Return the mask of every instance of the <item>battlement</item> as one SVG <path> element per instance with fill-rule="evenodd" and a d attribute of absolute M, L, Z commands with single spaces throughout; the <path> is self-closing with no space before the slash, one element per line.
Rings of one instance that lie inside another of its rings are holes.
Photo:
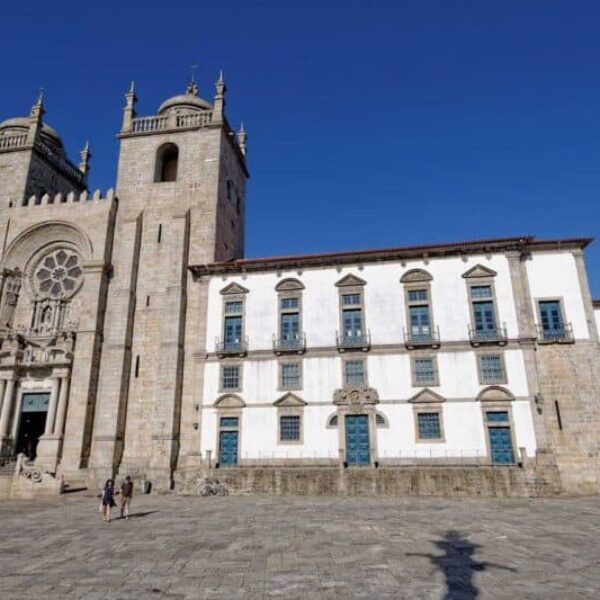
<path fill-rule="evenodd" d="M 110 188 L 104 197 L 99 189 L 95 190 L 91 195 L 86 191 L 80 193 L 72 192 L 64 196 L 61 192 L 51 196 L 47 194 L 40 196 L 33 195 L 27 199 L 24 199 L 20 205 L 15 205 L 11 204 L 8 208 L 25 208 L 39 206 L 73 204 L 84 204 L 91 205 L 100 202 L 112 202 L 115 198 L 115 194 L 114 189 Z"/>

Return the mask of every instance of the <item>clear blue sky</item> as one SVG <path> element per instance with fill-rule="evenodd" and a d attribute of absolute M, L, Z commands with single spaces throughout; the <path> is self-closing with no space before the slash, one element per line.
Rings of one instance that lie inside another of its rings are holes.
<path fill-rule="evenodd" d="M 46 88 L 47 121 L 61 132 L 72 159 L 88 137 L 93 151 L 91 186 L 105 189 L 114 185 L 123 94 L 132 78 L 137 82 L 140 114 L 152 114 L 163 99 L 184 89 L 191 63 L 198 62 L 201 94 L 212 99 L 218 68 L 224 67 L 229 88 L 227 111 L 234 127 L 243 119 L 249 134 L 249 162 L 252 175 L 248 188 L 247 256 L 364 248 L 526 234 L 548 237 L 598 235 L 600 208 L 600 3 L 588 1 L 414 1 L 370 0 L 171 2 L 144 0 L 90 2 L 33 0 L 25 3 L 5 2 L 2 9 L 0 118 L 26 114 L 41 84 Z M 592 291 L 600 297 L 600 240 L 587 253 Z"/>

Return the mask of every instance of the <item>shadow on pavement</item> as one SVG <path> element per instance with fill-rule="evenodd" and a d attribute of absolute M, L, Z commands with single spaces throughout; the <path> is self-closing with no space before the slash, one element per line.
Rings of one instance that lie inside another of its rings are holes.
<path fill-rule="evenodd" d="M 475 573 L 483 571 L 489 568 L 495 568 L 516 572 L 516 569 L 493 563 L 478 561 L 473 557 L 481 546 L 470 541 L 460 532 L 450 530 L 444 534 L 443 538 L 433 543 L 445 554 L 435 555 L 431 554 L 409 553 L 408 556 L 420 556 L 428 558 L 435 567 L 444 573 L 446 588 L 444 600 L 476 600 L 479 596 L 479 592 L 473 581 Z"/>

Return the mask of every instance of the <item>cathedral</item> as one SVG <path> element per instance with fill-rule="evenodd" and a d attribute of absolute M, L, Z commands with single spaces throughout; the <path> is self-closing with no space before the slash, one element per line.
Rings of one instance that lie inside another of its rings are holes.
<path fill-rule="evenodd" d="M 238 492 L 336 494 L 453 494 L 529 496 L 600 491 L 600 309 L 591 299 L 583 253 L 592 239 L 503 238 L 308 255 L 244 258 L 247 165 L 245 130 L 232 131 L 225 114 L 226 83 L 221 73 L 211 102 L 202 98 L 194 81 L 183 92 L 164 101 L 152 116 L 139 116 L 134 85 L 125 95 L 116 186 L 104 194 L 87 191 L 91 152 L 86 145 L 77 164 L 69 159 L 60 136 L 46 121 L 42 96 L 25 116 L 0 121 L 0 230 L 2 237 L 0 284 L 0 495 L 60 491 L 69 486 L 95 486 L 105 478 L 130 476 L 151 483 L 153 490 L 195 493 L 204 478 L 219 479 Z"/>

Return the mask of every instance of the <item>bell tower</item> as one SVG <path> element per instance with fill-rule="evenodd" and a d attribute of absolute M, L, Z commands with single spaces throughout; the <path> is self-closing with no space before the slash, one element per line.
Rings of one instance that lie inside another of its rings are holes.
<path fill-rule="evenodd" d="M 133 83 L 125 96 L 116 191 L 119 202 L 113 259 L 113 277 L 110 285 L 105 337 L 99 386 L 99 407 L 96 417 L 90 462 L 91 472 L 100 478 L 114 474 L 117 470 L 167 483 L 171 478 L 179 448 L 179 429 L 183 383 L 183 363 L 190 364 L 198 333 L 203 326 L 200 317 L 203 308 L 201 299 L 188 295 L 190 276 L 187 265 L 242 258 L 244 253 L 245 186 L 248 175 L 246 163 L 246 134 L 242 127 L 236 136 L 225 117 L 226 84 L 222 71 L 215 84 L 215 94 L 212 103 L 200 97 L 197 82 L 190 81 L 185 92 L 165 100 L 153 116 L 137 115 L 137 93 Z"/>

